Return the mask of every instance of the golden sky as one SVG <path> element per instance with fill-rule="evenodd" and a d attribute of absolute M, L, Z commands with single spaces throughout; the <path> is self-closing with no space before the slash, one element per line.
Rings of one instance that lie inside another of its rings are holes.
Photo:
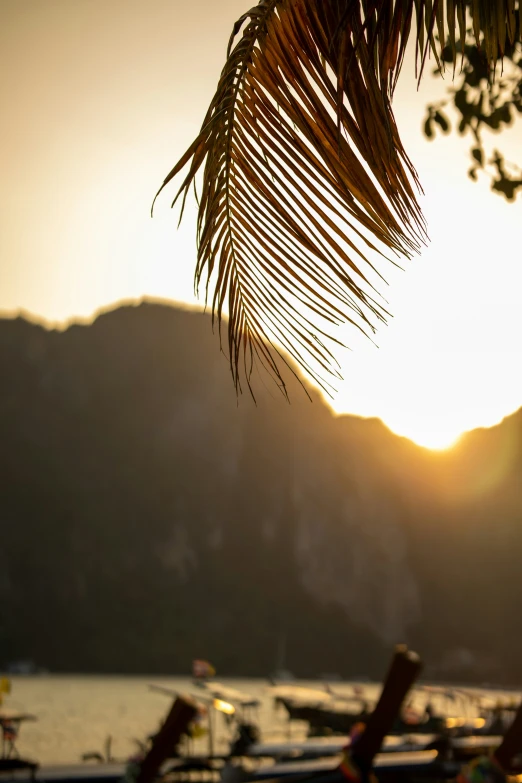
<path fill-rule="evenodd" d="M 179 229 L 167 195 L 160 200 L 153 220 L 149 215 L 151 200 L 161 180 L 197 133 L 224 61 L 226 44 L 234 20 L 250 6 L 245 0 L 201 0 L 197 3 L 164 0 L 1 0 L 0 61 L 2 132 L 0 195 L 0 310 L 11 313 L 21 309 L 52 321 L 91 316 L 97 309 L 131 297 L 156 296 L 194 304 L 192 277 L 195 258 L 194 205 Z M 345 380 L 332 404 L 337 411 L 381 417 L 393 430 L 428 446 L 443 447 L 468 428 L 491 425 L 522 405 L 520 273 L 522 258 L 522 198 L 512 205 L 490 192 L 486 180 L 474 185 L 466 177 L 468 140 L 452 136 L 428 143 L 421 134 L 424 104 L 443 91 L 442 83 L 427 78 L 417 94 L 409 58 L 396 92 L 395 109 L 404 144 L 417 168 L 426 194 L 422 201 L 432 244 L 402 272 L 380 266 L 391 286 L 385 292 L 394 318 L 376 334 L 378 349 L 349 330 L 344 337 L 353 350 L 339 353 Z M 520 123 L 492 142 L 522 163 L 522 127 Z"/>

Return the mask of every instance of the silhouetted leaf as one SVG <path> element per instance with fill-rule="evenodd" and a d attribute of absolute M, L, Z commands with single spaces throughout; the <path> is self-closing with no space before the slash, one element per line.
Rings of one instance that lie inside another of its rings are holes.
<path fill-rule="evenodd" d="M 492 183 L 492 189 L 502 193 L 509 202 L 515 200 L 517 188 L 522 187 L 522 181 L 514 181 L 502 176 L 500 179 L 496 180 Z"/>
<path fill-rule="evenodd" d="M 432 118 L 430 115 L 426 120 L 424 126 L 424 133 L 428 139 L 432 139 L 434 136 Z"/>
<path fill-rule="evenodd" d="M 439 110 L 434 113 L 434 121 L 439 125 L 441 129 L 444 133 L 448 133 L 450 128 L 449 123 L 447 119 L 443 113 Z"/>

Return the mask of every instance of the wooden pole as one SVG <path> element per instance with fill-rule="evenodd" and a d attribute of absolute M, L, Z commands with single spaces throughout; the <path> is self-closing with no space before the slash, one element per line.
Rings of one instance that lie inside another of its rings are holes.
<path fill-rule="evenodd" d="M 165 721 L 154 738 L 150 749 L 140 766 L 140 771 L 137 778 L 137 783 L 153 783 L 158 774 L 163 763 L 167 760 L 185 732 L 197 713 L 197 707 L 193 701 L 185 697 L 177 697 Z"/>
<path fill-rule="evenodd" d="M 494 757 L 497 762 L 504 771 L 509 771 L 512 762 L 515 756 L 522 752 L 522 704 L 520 704 L 513 721 L 505 733 L 503 741 L 494 753 Z"/>
<path fill-rule="evenodd" d="M 365 731 L 358 737 L 353 746 L 351 757 L 361 771 L 366 774 L 370 770 L 375 756 L 381 748 L 384 738 L 391 730 L 406 695 L 421 671 L 422 664 L 418 655 L 403 645 L 397 646 L 378 702 L 368 721 Z"/>

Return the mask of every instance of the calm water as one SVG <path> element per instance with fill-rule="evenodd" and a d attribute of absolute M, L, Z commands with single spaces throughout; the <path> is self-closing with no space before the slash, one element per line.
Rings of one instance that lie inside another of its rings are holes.
<path fill-rule="evenodd" d="M 3 704 L 6 709 L 27 711 L 38 716 L 38 722 L 23 724 L 17 746 L 21 755 L 30 757 L 42 763 L 74 763 L 80 761 L 82 753 L 93 751 L 102 752 L 108 735 L 112 735 L 112 755 L 118 759 L 126 759 L 137 750 L 132 738 L 142 739 L 156 730 L 171 704 L 169 698 L 149 690 L 149 684 L 160 684 L 182 692 L 195 692 L 189 679 L 145 677 L 53 676 L 12 677 L 12 691 Z M 229 686 L 245 691 L 263 701 L 258 713 L 260 727 L 266 740 L 285 739 L 289 734 L 284 712 L 275 710 L 267 680 L 222 680 Z M 220 715 L 215 715 L 216 748 L 225 748 L 231 735 Z M 340 695 L 352 693 L 352 685 L 347 683 L 336 683 L 331 686 Z M 366 695 L 371 699 L 378 695 L 379 685 L 364 684 Z M 292 730 L 292 737 L 305 737 L 305 727 L 297 725 Z M 299 683 L 294 683 L 324 689 L 324 683 Z M 500 693 L 490 693 L 491 699 L 497 699 Z M 206 741 L 201 739 L 201 749 L 208 747 Z"/>

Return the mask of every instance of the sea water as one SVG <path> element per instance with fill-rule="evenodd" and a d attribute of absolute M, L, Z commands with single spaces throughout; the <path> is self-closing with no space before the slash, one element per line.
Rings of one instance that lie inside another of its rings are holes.
<path fill-rule="evenodd" d="M 4 709 L 31 713 L 37 716 L 37 721 L 22 723 L 17 747 L 21 756 L 30 758 L 43 764 L 80 762 L 83 754 L 90 752 L 103 753 L 107 738 L 111 736 L 111 749 L 113 758 L 124 761 L 137 750 L 136 740 L 143 741 L 158 728 L 173 702 L 168 697 L 150 689 L 149 685 L 161 685 L 181 693 L 196 694 L 197 690 L 189 679 L 162 677 L 142 677 L 41 675 L 37 676 L 12 676 L 12 693 L 4 698 Z M 268 680 L 252 680 L 226 679 L 224 683 L 260 699 L 261 705 L 253 716 L 266 741 L 283 741 L 289 738 L 302 740 L 306 735 L 306 725 L 297 723 L 290 726 L 284 709 L 275 707 Z M 213 746 L 215 751 L 226 751 L 234 729 L 227 725 L 223 715 L 213 712 Z M 330 687 L 338 695 L 353 695 L 353 683 L 335 682 Z M 381 686 L 362 682 L 366 698 L 371 701 L 378 696 Z M 296 682 L 291 684 L 325 690 L 325 682 Z M 197 749 L 205 753 L 208 748 L 208 737 L 198 740 Z M 493 703 L 506 694 L 495 691 L 485 693 Z M 448 713 L 448 703 L 438 705 Z M 462 714 L 462 708 L 456 707 L 455 714 Z M 437 707 L 437 699 L 432 700 Z"/>

